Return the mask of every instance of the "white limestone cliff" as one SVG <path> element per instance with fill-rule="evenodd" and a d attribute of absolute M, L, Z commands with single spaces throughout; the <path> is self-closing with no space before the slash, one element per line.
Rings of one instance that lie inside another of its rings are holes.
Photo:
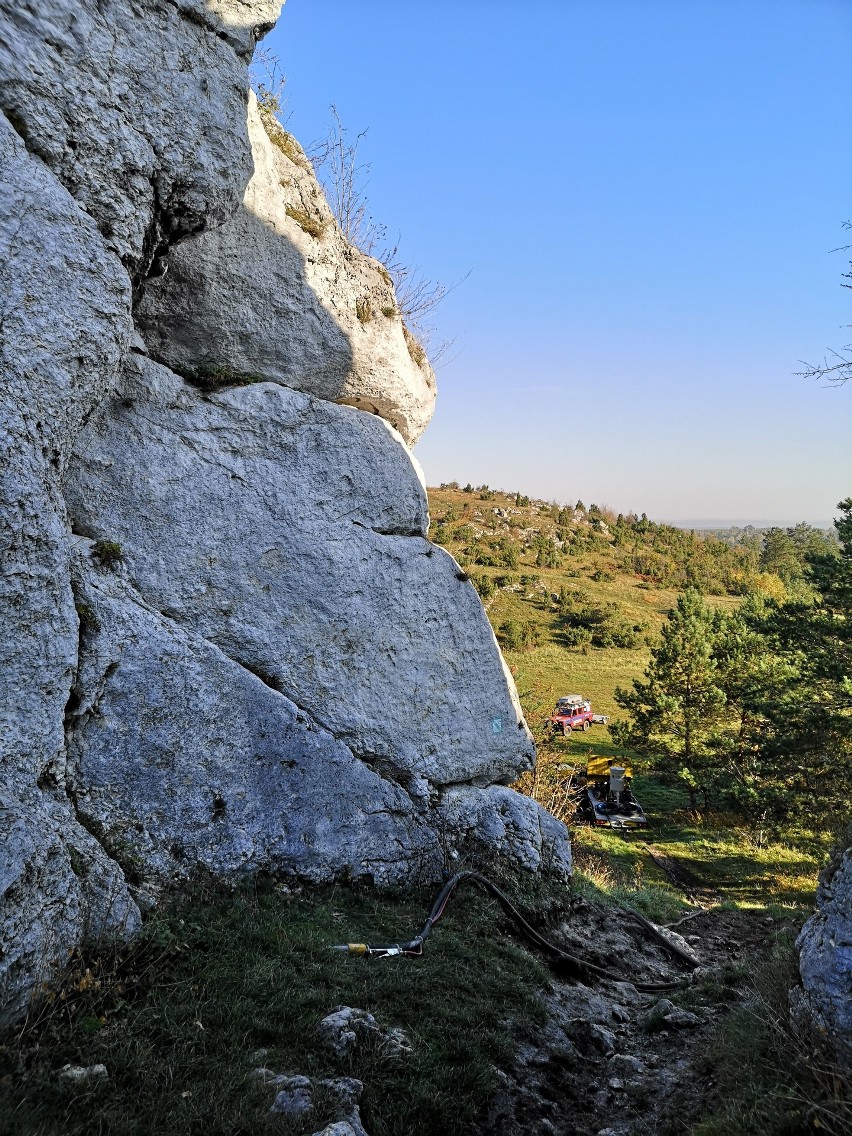
<path fill-rule="evenodd" d="M 435 379 L 425 354 L 406 332 L 387 269 L 345 241 L 308 161 L 297 142 L 268 115 L 263 115 L 250 96 L 248 126 L 255 169 L 242 205 L 230 221 L 173 250 L 167 274 L 147 287 L 136 320 L 152 356 L 179 372 L 225 367 L 382 415 L 412 444 L 431 419 L 435 401 Z"/>
<path fill-rule="evenodd" d="M 246 68 L 255 42 L 278 16 L 273 0 L 0 0 L 0 349 L 5 377 L 0 399 L 0 558 L 0 1021 L 15 1016 L 80 943 L 107 933 L 134 934 L 143 908 L 171 884 L 205 872 L 230 875 L 269 870 L 309 880 L 358 877 L 385 884 L 436 879 L 445 860 L 460 852 L 523 869 L 571 872 L 565 828 L 505 785 L 535 759 L 531 739 L 478 597 L 450 557 L 426 539 L 428 516 L 422 480 L 406 446 L 428 423 L 436 393 L 429 364 L 408 346 L 382 266 L 344 243 L 300 149 L 248 104 Z M 210 371 L 223 389 L 200 391 L 196 383 Z"/>

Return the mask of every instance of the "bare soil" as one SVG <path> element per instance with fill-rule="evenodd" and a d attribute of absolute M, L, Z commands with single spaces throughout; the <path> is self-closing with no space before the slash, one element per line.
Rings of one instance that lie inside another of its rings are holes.
<path fill-rule="evenodd" d="M 758 960 L 786 925 L 759 912 L 711 908 L 697 913 L 676 928 L 700 963 L 693 974 L 629 918 L 612 908 L 577 900 L 568 918 L 551 936 L 567 949 L 611 970 L 612 981 L 584 982 L 569 978 L 556 978 L 549 999 L 549 1020 L 542 1030 L 526 1039 L 477 1131 L 485 1136 L 682 1136 L 711 1109 L 716 1088 L 708 1052 L 721 1021 L 749 995 L 747 960 Z M 642 994 L 634 985 L 683 979 L 680 989 Z"/>

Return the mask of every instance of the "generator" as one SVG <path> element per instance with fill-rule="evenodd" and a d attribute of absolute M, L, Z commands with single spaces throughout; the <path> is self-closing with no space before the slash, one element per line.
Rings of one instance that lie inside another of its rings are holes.
<path fill-rule="evenodd" d="M 632 767 L 628 764 L 616 764 L 614 760 L 606 757 L 591 757 L 587 763 L 584 782 L 581 791 L 578 811 L 581 817 L 596 826 L 618 829 L 635 829 L 648 825 L 644 811 L 632 792 Z"/>

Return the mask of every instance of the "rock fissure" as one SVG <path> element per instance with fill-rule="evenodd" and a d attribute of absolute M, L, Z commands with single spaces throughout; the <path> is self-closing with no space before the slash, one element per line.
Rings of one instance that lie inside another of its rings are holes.
<path fill-rule="evenodd" d="M 358 527 L 363 528 L 367 528 L 377 535 L 393 537 L 416 537 L 423 538 L 425 535 L 422 529 L 414 529 L 403 526 L 394 526 L 383 528 L 372 525 L 366 525 L 356 519 L 351 522 Z"/>

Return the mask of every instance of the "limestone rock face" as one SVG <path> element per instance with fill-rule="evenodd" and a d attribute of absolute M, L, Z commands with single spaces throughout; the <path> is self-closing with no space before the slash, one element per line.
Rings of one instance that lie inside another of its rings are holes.
<path fill-rule="evenodd" d="M 837 856 L 821 878 L 817 895 L 817 911 L 805 924 L 797 940 L 802 990 L 796 992 L 802 1008 L 806 1010 L 817 1029 L 833 1044 L 840 1062 L 852 1072 L 852 847 Z"/>
<path fill-rule="evenodd" d="M 78 532 L 121 543 L 129 578 L 145 600 L 262 677 L 377 769 L 416 785 L 510 780 L 533 762 L 534 748 L 477 594 L 450 556 L 423 538 L 428 518 L 424 491 L 407 451 L 380 418 L 270 384 L 258 384 L 203 397 L 165 368 L 138 356 L 129 366 L 119 395 L 91 419 L 79 440 L 66 483 L 66 496 Z"/>
<path fill-rule="evenodd" d="M 255 171 L 241 207 L 229 223 L 211 230 L 169 256 L 169 273 L 148 285 L 136 319 L 152 355 L 176 371 L 225 367 L 382 415 L 412 444 L 426 427 L 435 406 L 435 379 L 424 353 L 407 341 L 390 278 L 381 264 L 352 247 L 343 237 L 308 162 L 295 140 L 260 111 L 251 95 L 248 122 Z"/>
<path fill-rule="evenodd" d="M 340 874 L 373 878 L 377 883 L 435 875 L 439 858 L 434 837 L 404 790 L 358 761 L 350 750 L 295 705 L 199 635 L 187 631 L 144 601 L 121 569 L 102 567 L 87 541 L 78 539 L 74 586 L 86 618 L 69 728 L 69 778 L 78 812 L 117 854 L 128 874 L 160 883 L 191 876 L 201 867 L 217 875 L 228 875 L 265 869 L 322 881 Z"/>
<path fill-rule="evenodd" d="M 153 259 L 184 235 L 226 220 L 238 206 L 253 166 L 245 130 L 246 66 L 258 36 L 273 25 L 282 4 L 267 0 L 146 0 L 132 5 L 123 0 L 0 0 L 0 106 L 33 153 L 43 160 L 82 207 L 93 216 L 109 244 L 136 278 L 146 273 Z"/>
<path fill-rule="evenodd" d="M 79 426 L 114 379 L 131 332 L 129 280 L 94 225 L 0 115 L 0 360 L 4 380 L 0 394 L 0 516 L 0 610 L 3 614 L 0 646 L 0 1018 L 18 1009 L 26 982 L 51 972 L 86 934 L 136 927 L 139 917 L 119 870 L 77 822 L 64 789 L 64 712 L 77 659 L 78 623 L 69 574 L 69 531 L 58 479 Z"/>
<path fill-rule="evenodd" d="M 565 830 L 533 803 L 503 787 L 534 760 L 532 740 L 478 597 L 452 558 L 427 541 L 428 514 L 422 480 L 407 448 L 431 415 L 435 385 L 427 362 L 411 359 L 391 288 L 377 263 L 345 244 L 299 147 L 252 106 L 246 127 L 246 69 L 253 45 L 278 13 L 273 0 L 0 0 L 0 517 L 0 1022 L 21 1013 L 33 988 L 55 975 L 75 947 L 106 932 L 131 936 L 164 886 L 202 870 L 228 876 L 268 869 L 312 881 L 354 876 L 384 884 L 431 880 L 458 853 L 568 875 L 570 851 Z M 232 386 L 206 395 L 188 382 L 211 368 Z M 146 342 L 172 369 L 149 358 L 130 312 L 139 296 Z"/>
<path fill-rule="evenodd" d="M 145 273 L 155 254 L 184 232 L 228 214 L 239 202 L 252 169 L 244 124 L 246 63 L 255 39 L 278 5 L 223 0 L 216 15 L 199 0 L 128 5 L 101 0 L 0 0 L 0 357 L 4 377 L 0 397 L 0 612 L 0 1021 L 20 1012 L 32 987 L 55 974 L 75 946 L 104 932 L 133 933 L 141 918 L 120 866 L 80 823 L 68 791 L 64 720 L 79 655 L 79 623 L 70 575 L 71 535 L 59 479 L 78 430 L 114 382 L 134 332 L 130 312 L 132 279 Z M 185 100 L 203 78 L 211 97 L 208 107 Z M 204 78 L 192 66 L 199 51 L 209 71 Z"/>

